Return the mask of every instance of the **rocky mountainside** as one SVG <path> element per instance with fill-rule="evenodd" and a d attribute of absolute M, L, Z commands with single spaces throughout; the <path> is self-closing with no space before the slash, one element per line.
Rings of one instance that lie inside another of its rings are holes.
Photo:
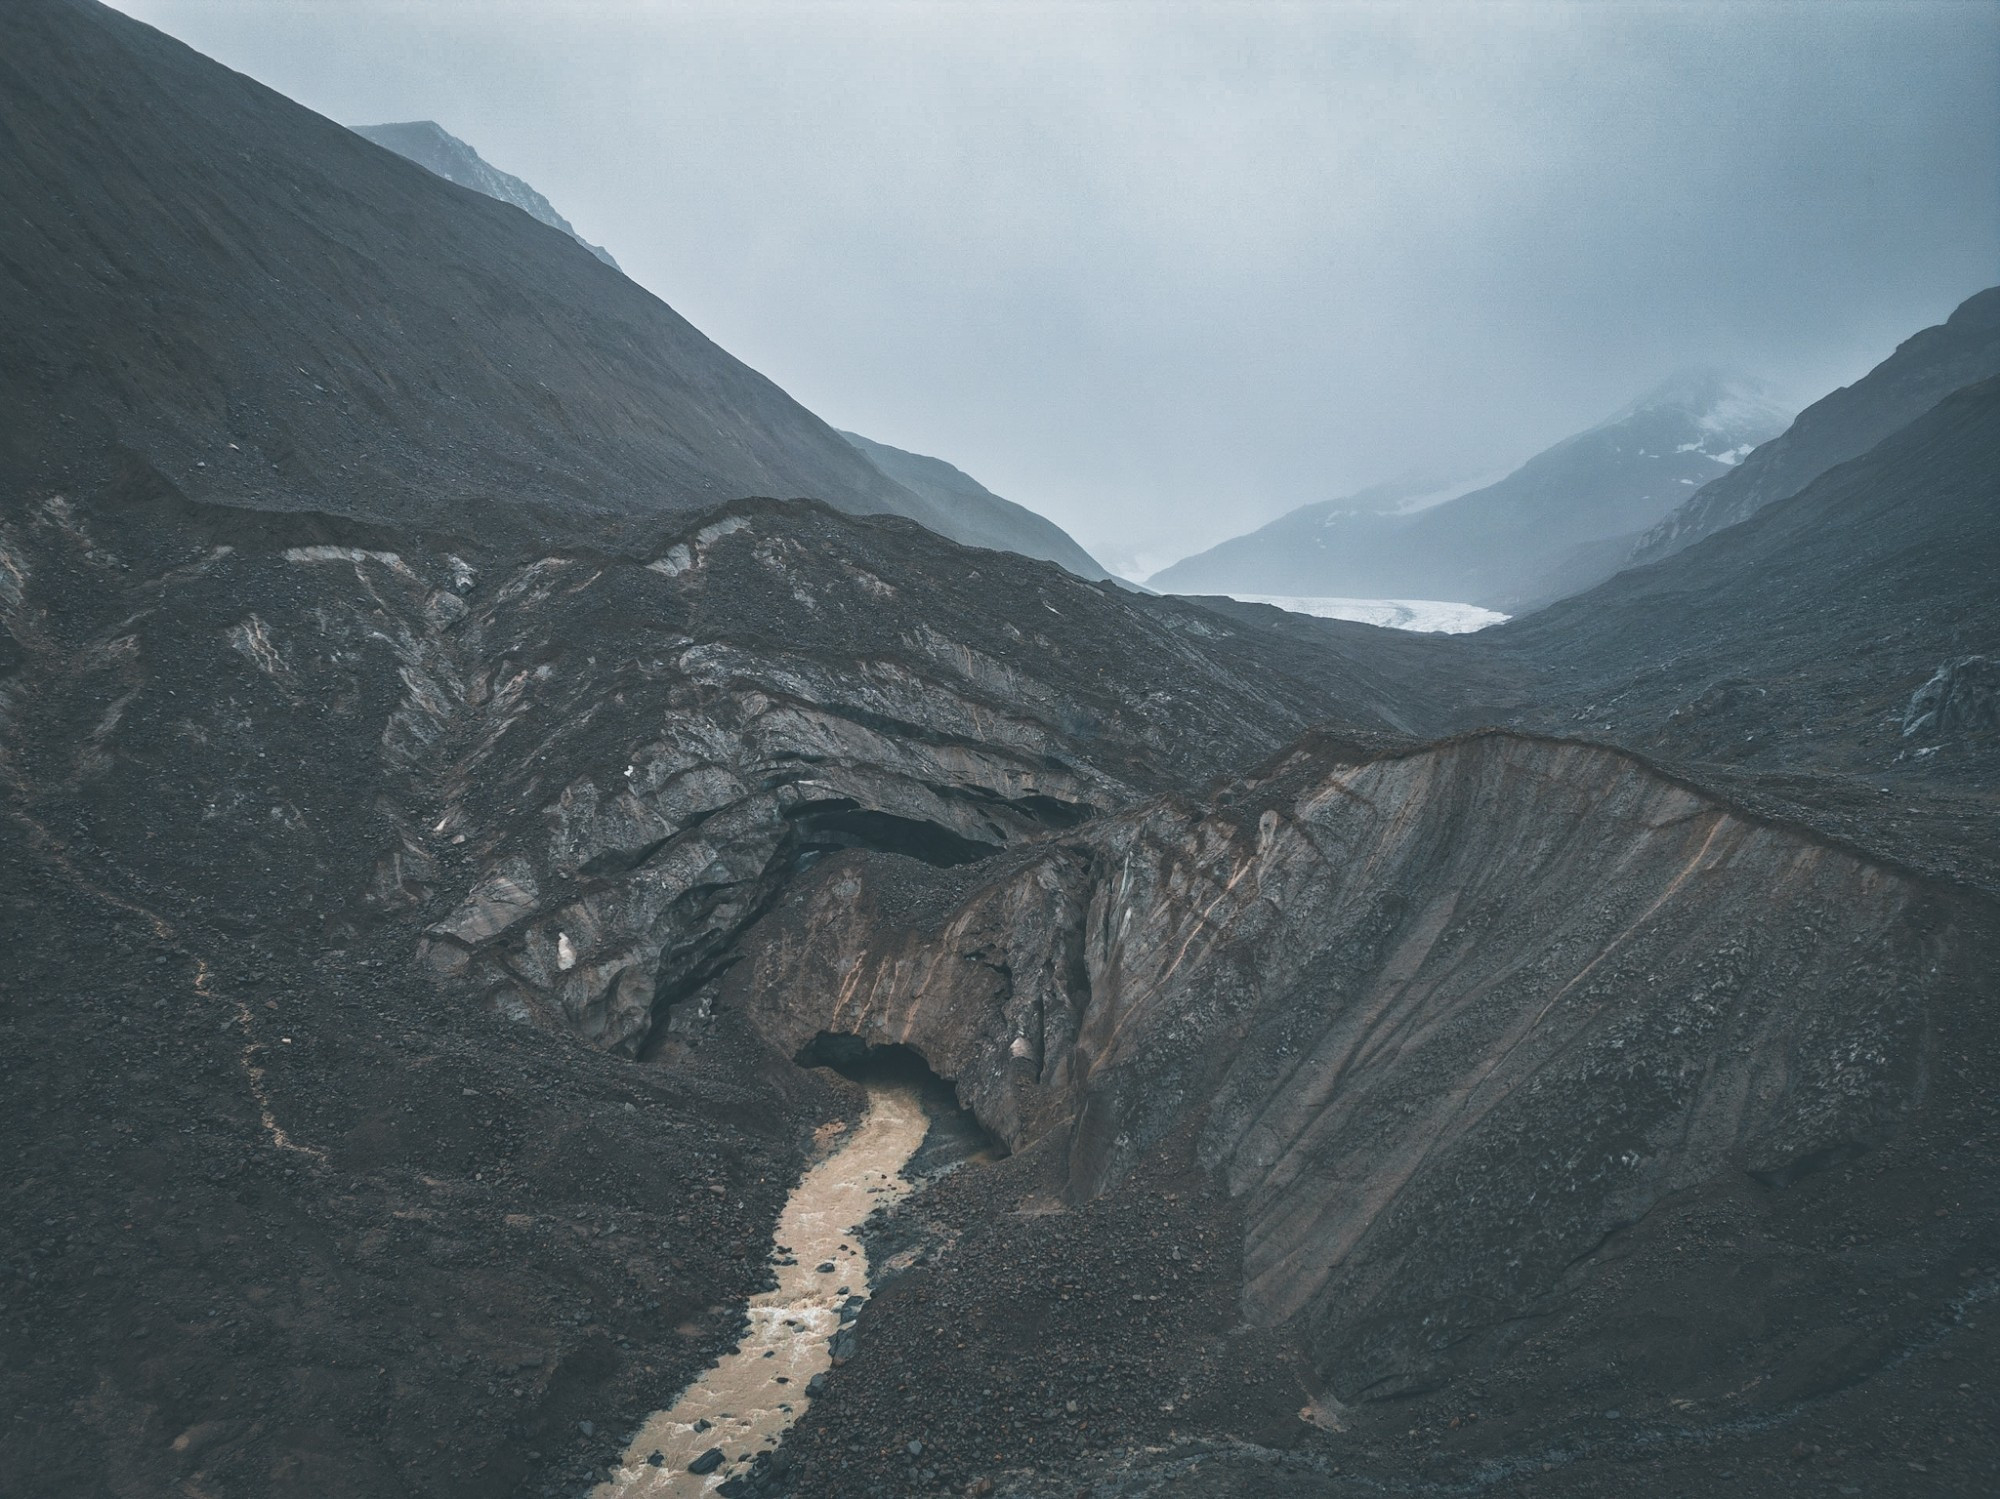
<path fill-rule="evenodd" d="M 1147 580 L 1152 587 L 1185 594 L 1240 593 L 1305 596 L 1415 598 L 1471 602 L 1513 614 L 1590 585 L 1617 570 L 1637 535 L 1785 426 L 1787 414 L 1755 382 L 1709 370 L 1679 375 L 1597 426 L 1546 450 L 1494 484 L 1412 514 L 1386 514 L 1333 501 L 1302 507 L 1255 531 L 1175 564 Z"/>
<path fill-rule="evenodd" d="M 886 507 L 896 513 L 908 514 L 961 543 L 1056 561 L 1084 578 L 1102 578 L 1110 575 L 1058 526 L 1029 510 L 991 493 L 969 476 L 941 460 L 910 453 L 849 433 L 839 434 L 897 487 L 903 502 Z M 542 194 L 520 179 L 489 166 L 472 147 L 430 121 L 354 127 L 354 132 L 412 161 L 443 178 L 488 197 L 520 207 L 532 217 L 568 235 L 614 269 L 617 264 L 607 251 L 582 239 Z"/>
<path fill-rule="evenodd" d="M 1346 626 L 1347 652 L 999 553 L 968 554 L 912 524 L 767 501 L 713 512 L 649 558 L 495 552 L 123 491 L 14 509 L 5 529 L 8 828 L 27 882 L 10 884 L 10 1083 L 30 1151 L 10 1181 L 18 1305 L 4 1365 L 15 1410 L 72 1406 L 112 1366 L 122 1402 L 17 1447 L 18 1473 L 58 1482 L 107 1449 L 134 1483 L 271 1491 L 504 1492 L 584 1477 L 732 1331 L 777 1194 L 844 1095 L 786 1060 L 823 1031 L 913 1046 L 1015 1154 L 936 1195 L 915 1230 L 925 1270 L 864 1315 L 861 1344 L 787 1458 L 794 1493 L 935 1492 L 918 1467 L 855 1458 L 924 1435 L 929 1471 L 951 1480 L 1099 1472 L 1112 1495 L 1147 1449 L 1222 1435 L 1381 1475 L 1424 1448 L 1401 1435 L 1483 1408 L 1450 1461 L 1473 1466 L 1630 1414 L 1589 1441 L 1708 1443 L 1898 1365 L 1977 1276 L 1993 1160 L 1945 1142 L 1992 1138 L 1981 983 L 2000 925 L 1993 902 L 1762 819 L 1616 750 L 1513 734 L 1417 746 L 1410 702 L 1460 709 L 1488 687 L 1441 642 Z M 1893 1261 L 1912 1295 L 1834 1346 L 1819 1309 L 1859 1295 Z M 996 1261 L 1075 1288 L 1031 1326 Z M 40 1068 L 79 1024 L 109 1033 L 85 1070 Z M 992 1329 L 973 1363 L 927 1329 Z M 438 1429 L 482 1433 L 477 1460 L 430 1442 Z M 1018 1424 L 1057 1369 L 1056 1420 Z M 318 1364 L 356 1374 L 292 1386 L 274 1371 Z M 1060 1361 L 1008 1352 L 1030 1334 Z"/>
<path fill-rule="evenodd" d="M 1944 324 L 1919 331 L 1855 385 L 1841 388 L 1809 406 L 1785 432 L 1751 453 L 1737 469 L 1705 486 L 1640 539 L 1630 558 L 1635 564 L 1656 561 L 1793 494 L 1837 464 L 1859 456 L 1957 390 L 2000 373 L 2000 286 L 1968 298 Z"/>
<path fill-rule="evenodd" d="M 12 415 L 0 434 L 0 479 L 17 487 L 161 478 L 195 500 L 478 534 L 641 550 L 685 516 L 744 495 L 811 496 L 853 513 L 897 513 L 954 535 L 955 513 L 892 482 L 827 425 L 700 334 L 655 297 L 509 205 L 457 187 L 91 0 L 34 0 L 0 11 L 0 194 L 23 209 L 0 223 L 0 398 Z"/>
<path fill-rule="evenodd" d="M 640 348 L 590 309 L 672 317 L 560 235 L 393 158 L 95 5 L 35 0 L 0 11 L 0 178 L 21 210 L 0 269 L 41 300 L 8 299 L 12 462 L 0 495 L 0 1086 L 11 1149 L 0 1167 L 0 1494 L 598 1496 L 635 1430 L 744 1333 L 789 1187 L 862 1110 L 862 1093 L 816 1060 L 870 1055 L 946 1080 L 1005 1154 L 949 1173 L 865 1229 L 878 1278 L 784 1444 L 717 1491 L 768 1496 L 1325 1496 L 1393 1492 L 1986 1494 L 2000 1481 L 2000 1434 L 1986 1393 L 2000 1364 L 2000 1029 L 2000 839 L 1995 830 L 1996 383 L 1971 385 L 1754 518 L 1540 615 L 1470 637 L 1420 637 L 1252 606 L 1150 597 L 840 501 L 641 492 L 642 461 L 597 438 L 645 416 L 617 375 L 643 356 L 691 392 L 756 395 L 656 440 L 713 481 L 823 453 L 892 481 L 698 337 Z M 252 408 L 322 415 L 277 377 L 319 350 L 413 359 L 397 319 L 443 339 L 400 408 L 342 414 L 351 447 L 422 457 L 410 475 L 318 465 L 281 492 L 202 478 L 204 433 Z M 512 389 L 491 355 L 549 324 L 550 426 L 519 436 L 576 494 L 469 450 L 488 418 L 451 395 Z M 119 404 L 184 367 L 185 404 Z"/>
<path fill-rule="evenodd" d="M 2000 743 L 1977 729 L 1924 726 L 1911 713 L 1912 698 L 1944 665 L 1988 649 L 2000 631 L 2000 378 L 1956 392 L 1872 449 L 1742 522 L 1652 566 L 1634 568 L 1585 594 L 1480 636 L 1487 648 L 1524 665 L 1523 701 L 1536 705 L 1514 721 L 1575 732 L 1609 732 L 1649 753 L 1727 773 L 1744 792 L 1780 797 L 1795 816 L 1852 819 L 1855 799 L 1893 802 L 1892 818 L 1871 835 L 1913 862 L 1935 861 L 2000 890 L 1995 834 Z"/>
<path fill-rule="evenodd" d="M 450 181 L 496 200 L 511 203 L 538 221 L 570 236 L 606 264 L 618 269 L 617 262 L 607 250 L 584 239 L 542 194 L 520 178 L 489 165 L 473 147 L 430 120 L 350 127 L 354 132 Z"/>
<path fill-rule="evenodd" d="M 957 529 L 947 534 L 964 543 L 1056 562 L 1081 577 L 1095 581 L 1113 576 L 1058 526 L 1025 507 L 1003 499 L 954 466 L 940 459 L 912 453 L 845 431 L 841 435 L 896 483 L 960 517 Z"/>

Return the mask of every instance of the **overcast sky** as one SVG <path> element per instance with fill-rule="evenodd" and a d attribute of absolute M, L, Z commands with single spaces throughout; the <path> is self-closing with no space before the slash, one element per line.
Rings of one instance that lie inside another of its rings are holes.
<path fill-rule="evenodd" d="M 951 460 L 997 491 L 1050 515 L 1112 567 L 1148 570 L 1282 513 L 1416 468 L 1488 473 L 1598 420 L 1682 365 L 1721 362 L 1773 380 L 1802 402 L 1848 381 L 2000 274 L 2000 6 L 1978 0 L 1886 3 L 1226 4 L 935 0 L 775 4 L 741 0 L 117 0 L 121 8 L 345 124 L 432 118 L 535 187 L 634 277 L 835 425 Z"/>

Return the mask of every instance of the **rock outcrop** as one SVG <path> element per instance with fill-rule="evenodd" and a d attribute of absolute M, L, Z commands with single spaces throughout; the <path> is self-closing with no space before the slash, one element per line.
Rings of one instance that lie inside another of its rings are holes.
<path fill-rule="evenodd" d="M 385 921 L 418 921 L 425 967 L 484 1005 L 631 1053 L 678 995 L 727 958 L 738 935 L 804 862 L 841 847 L 870 846 L 949 866 L 1252 761 L 1315 723 L 1400 728 L 1390 679 L 1323 652 L 1286 648 L 1187 604 L 1150 600 L 1006 553 L 969 555 L 907 521 L 848 522 L 820 506 L 766 502 L 727 508 L 644 561 L 587 556 L 486 557 L 408 536 L 395 545 L 293 524 L 246 531 L 237 515 L 158 495 L 115 513 L 53 500 L 1 526 L 7 617 L 23 659 L 7 685 L 12 766 L 29 794 L 153 871 L 148 879 L 249 929 L 272 917 L 273 888 L 291 889 L 333 940 Z M 202 751 L 135 823 L 120 811 L 185 745 Z M 147 846 L 149 830 L 176 828 L 165 847 Z"/>
<path fill-rule="evenodd" d="M 1903 718 L 1903 737 L 1939 739 L 2000 731 L 2000 663 L 1987 656 L 1968 656 L 1941 664 L 1936 673 L 1912 694 Z"/>

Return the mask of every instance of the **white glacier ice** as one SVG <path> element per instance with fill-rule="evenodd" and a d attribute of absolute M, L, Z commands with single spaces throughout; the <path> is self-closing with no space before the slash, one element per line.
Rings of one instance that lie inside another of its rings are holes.
<path fill-rule="evenodd" d="M 1354 621 L 1383 627 L 1430 633 L 1470 633 L 1507 620 L 1508 615 L 1469 603 L 1433 600 L 1318 597 L 1238 593 L 1226 595 L 1239 601 L 1265 604 L 1310 616 Z"/>

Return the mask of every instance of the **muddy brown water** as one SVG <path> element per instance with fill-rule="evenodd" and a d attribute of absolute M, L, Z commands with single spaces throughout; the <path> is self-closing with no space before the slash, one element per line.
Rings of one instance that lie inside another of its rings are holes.
<path fill-rule="evenodd" d="M 804 1388 L 812 1377 L 831 1368 L 830 1340 L 840 1325 L 840 1309 L 850 1296 L 867 1296 L 869 1265 L 856 1231 L 872 1212 L 907 1195 L 914 1185 L 902 1172 L 926 1136 L 928 1120 L 919 1088 L 907 1082 L 868 1082 L 869 1108 L 859 1123 L 807 1170 L 788 1198 L 775 1234 L 772 1261 L 780 1283 L 749 1303 L 750 1327 L 739 1347 L 690 1385 L 671 1406 L 650 1416 L 627 1448 L 616 1477 L 597 1486 L 593 1499 L 693 1499 L 746 1470 L 757 1452 L 774 1450 L 784 1432 L 810 1404 Z M 726 1460 L 707 1475 L 692 1474 L 687 1466 L 711 1448 L 721 1448 Z"/>

